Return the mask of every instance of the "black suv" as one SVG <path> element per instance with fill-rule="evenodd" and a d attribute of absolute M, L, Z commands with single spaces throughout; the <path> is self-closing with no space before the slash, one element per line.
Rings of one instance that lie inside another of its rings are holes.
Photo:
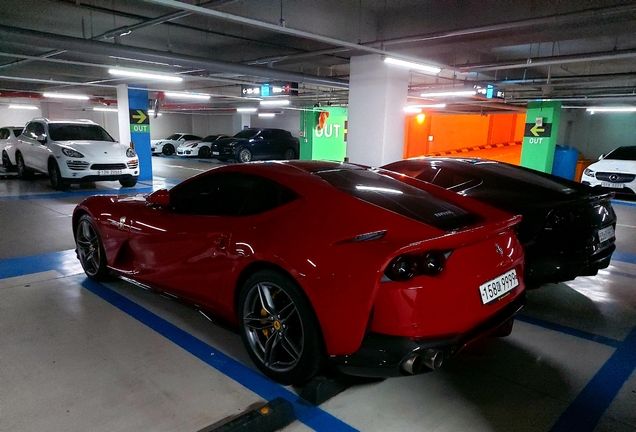
<path fill-rule="evenodd" d="M 223 161 L 230 159 L 235 159 L 240 162 L 246 162 L 259 159 L 263 160 L 278 159 L 298 159 L 299 155 L 299 142 L 298 138 L 293 137 L 290 132 L 281 129 L 261 128 L 252 128 L 243 130 L 230 138 L 219 139 L 213 142 L 211 146 L 211 156 Z"/>

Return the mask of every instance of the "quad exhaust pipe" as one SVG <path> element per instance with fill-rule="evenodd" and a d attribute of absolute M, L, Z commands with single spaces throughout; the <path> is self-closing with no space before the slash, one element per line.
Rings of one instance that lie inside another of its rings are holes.
<path fill-rule="evenodd" d="M 444 361 L 444 355 L 442 351 L 438 349 L 429 349 L 423 353 L 418 352 L 411 354 L 402 364 L 402 369 L 409 374 L 419 374 L 424 366 L 432 370 L 436 370 L 440 368 Z"/>

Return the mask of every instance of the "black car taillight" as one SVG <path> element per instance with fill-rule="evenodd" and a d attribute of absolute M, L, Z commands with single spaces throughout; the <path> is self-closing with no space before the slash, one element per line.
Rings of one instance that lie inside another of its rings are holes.
<path fill-rule="evenodd" d="M 418 275 L 436 276 L 442 272 L 445 266 L 447 258 L 450 252 L 445 253 L 441 251 L 435 250 L 419 255 L 401 255 L 393 259 L 387 267 L 384 274 L 389 279 L 395 281 L 406 281 Z"/>

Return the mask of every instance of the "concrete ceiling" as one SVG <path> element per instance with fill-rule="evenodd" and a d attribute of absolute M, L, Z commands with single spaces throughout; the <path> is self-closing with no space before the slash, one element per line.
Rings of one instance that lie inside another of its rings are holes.
<path fill-rule="evenodd" d="M 508 2 L 476 0 L 227 0 L 177 2 L 172 0 L 2 0 L 0 7 L 0 91 L 4 97 L 38 96 L 45 91 L 83 92 L 93 98 L 84 104 L 97 104 L 115 99 L 115 84 L 147 84 L 152 95 L 161 90 L 187 90 L 215 94 L 210 101 L 199 104 L 201 108 L 224 112 L 244 102 L 240 97 L 241 84 L 289 81 L 300 82 L 300 96 L 294 99 L 293 107 L 308 107 L 318 103 L 346 104 L 350 57 L 380 52 L 443 67 L 439 75 L 412 74 L 410 95 L 414 104 L 422 91 L 491 84 L 505 91 L 505 101 L 491 101 L 478 98 L 446 101 L 450 112 L 491 112 L 515 110 L 536 99 L 558 99 L 570 106 L 633 104 L 636 100 L 636 3 L 632 1 L 583 1 L 569 2 L 518 0 Z M 167 84 L 116 78 L 107 72 L 113 66 L 176 73 L 186 78 L 182 84 Z M 196 103 L 171 104 L 172 110 L 197 108 Z"/>

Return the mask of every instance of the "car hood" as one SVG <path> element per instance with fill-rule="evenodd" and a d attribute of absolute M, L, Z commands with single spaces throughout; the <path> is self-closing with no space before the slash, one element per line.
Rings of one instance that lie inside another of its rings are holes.
<path fill-rule="evenodd" d="M 233 142 L 240 143 L 244 143 L 249 142 L 249 139 L 237 138 L 231 137 L 229 138 L 222 138 L 215 141 L 214 140 L 214 145 L 221 146 L 225 146 Z"/>
<path fill-rule="evenodd" d="M 624 160 L 605 159 L 592 164 L 587 168 L 597 172 L 616 172 L 629 173 L 636 174 L 636 161 Z"/>
<path fill-rule="evenodd" d="M 71 148 L 79 152 L 88 157 L 102 157 L 105 155 L 112 156 L 125 157 L 127 146 L 116 142 L 98 141 L 59 141 L 59 146 L 64 147 Z"/>

